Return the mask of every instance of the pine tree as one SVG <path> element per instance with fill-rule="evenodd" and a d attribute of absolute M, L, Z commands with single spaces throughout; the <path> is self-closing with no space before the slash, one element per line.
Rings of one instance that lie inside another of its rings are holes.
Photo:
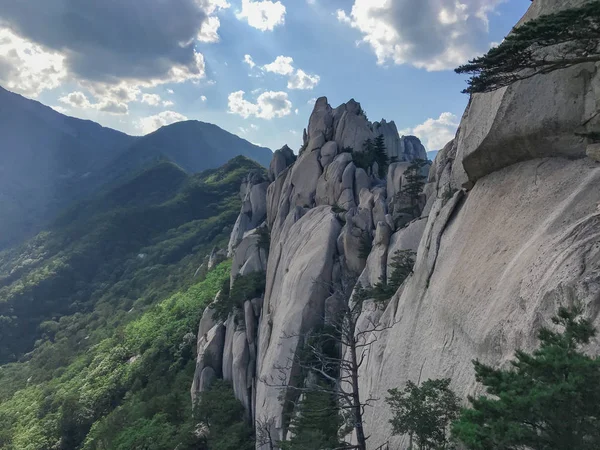
<path fill-rule="evenodd" d="M 548 73 L 582 63 L 600 61 L 600 1 L 592 1 L 580 7 L 567 9 L 529 21 L 514 29 L 499 46 L 492 48 L 486 55 L 474 59 L 456 69 L 457 73 L 472 74 L 464 93 L 488 92 L 536 75 Z"/>
<path fill-rule="evenodd" d="M 404 176 L 406 180 L 406 184 L 402 188 L 402 192 L 409 196 L 411 204 L 413 216 L 416 217 L 421 213 L 418 207 L 420 197 L 425 185 L 426 177 L 422 173 L 422 168 L 427 164 L 427 160 L 415 159 L 411 163 L 405 172 Z"/>
<path fill-rule="evenodd" d="M 442 450 L 451 448 L 449 433 L 449 426 L 460 414 L 459 399 L 449 387 L 450 379 L 427 380 L 420 387 L 409 380 L 403 392 L 396 389 L 389 390 L 389 396 L 386 400 L 395 416 L 390 420 L 393 428 L 393 434 L 397 435 L 408 434 L 415 442 L 420 450 Z"/>
<path fill-rule="evenodd" d="M 374 162 L 377 162 L 379 170 L 379 178 L 385 178 L 387 174 L 388 167 L 390 163 L 389 155 L 387 155 L 385 142 L 383 134 L 381 134 L 374 140 L 373 146 Z"/>
<path fill-rule="evenodd" d="M 518 350 L 510 370 L 496 369 L 475 361 L 476 380 L 485 386 L 492 397 L 469 398 L 472 408 L 464 410 L 459 420 L 453 425 L 453 432 L 469 449 L 480 450 L 506 449 L 557 450 L 596 450 L 600 448 L 600 359 L 588 356 L 579 349 L 596 335 L 596 331 L 589 321 L 578 317 L 581 311 L 577 308 L 560 308 L 557 316 L 553 318 L 553 324 L 562 327 L 562 332 L 556 332 L 544 327 L 537 333 L 542 345 L 531 354 Z"/>

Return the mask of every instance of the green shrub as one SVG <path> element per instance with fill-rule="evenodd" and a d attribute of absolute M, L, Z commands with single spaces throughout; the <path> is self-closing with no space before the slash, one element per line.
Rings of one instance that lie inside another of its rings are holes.
<path fill-rule="evenodd" d="M 230 313 L 237 311 L 243 311 L 244 302 L 261 296 L 265 293 L 266 277 L 265 272 L 254 272 L 245 276 L 239 275 L 235 278 L 230 290 L 224 283 L 221 292 L 214 305 L 215 315 L 215 319 L 225 321 Z"/>

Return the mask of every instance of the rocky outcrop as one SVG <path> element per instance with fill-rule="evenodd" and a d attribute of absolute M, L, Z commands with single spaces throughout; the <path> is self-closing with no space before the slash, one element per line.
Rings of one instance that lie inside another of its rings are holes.
<path fill-rule="evenodd" d="M 272 183 L 279 175 L 282 172 L 293 163 L 296 159 L 296 157 L 291 149 L 286 145 L 278 150 L 274 152 L 272 161 L 269 167 L 269 179 Z"/>
<path fill-rule="evenodd" d="M 198 394 L 208 387 L 212 381 L 212 374 L 221 374 L 221 361 L 223 353 L 223 348 L 225 336 L 225 330 L 222 324 L 216 324 L 205 334 L 198 337 L 196 364 L 195 373 L 191 389 L 192 402 L 195 403 Z M 208 367 L 212 370 L 205 371 Z"/>
<path fill-rule="evenodd" d="M 600 132 L 600 81 L 595 63 L 586 63 L 523 80 L 493 92 L 473 95 L 462 121 L 458 138 L 457 159 L 461 161 L 469 181 L 472 183 L 486 175 L 515 163 L 537 158 L 562 156 L 570 158 L 585 157 L 587 140 L 583 135 Z M 584 4 L 586 0 L 536 0 L 521 22 L 568 7 Z M 456 170 L 462 170 L 461 165 L 455 165 Z"/>
<path fill-rule="evenodd" d="M 240 195 L 242 199 L 242 205 L 240 214 L 237 219 L 230 237 L 227 253 L 228 257 L 232 257 L 237 246 L 243 238 L 245 233 L 255 228 L 265 220 L 267 213 L 266 194 L 269 183 L 264 179 L 263 174 L 259 171 L 253 171 L 247 176 L 242 185 L 240 191 Z"/>

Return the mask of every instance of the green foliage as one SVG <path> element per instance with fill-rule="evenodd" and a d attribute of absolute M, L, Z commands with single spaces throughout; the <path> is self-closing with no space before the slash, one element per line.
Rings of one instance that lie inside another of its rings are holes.
<path fill-rule="evenodd" d="M 83 338 L 108 326 L 117 326 L 127 318 L 129 309 L 141 310 L 181 288 L 191 284 L 192 276 L 208 249 L 227 241 L 228 229 L 234 223 L 240 208 L 239 185 L 248 171 L 258 166 L 245 158 L 236 158 L 223 167 L 190 177 L 170 163 L 161 163 L 140 173 L 124 184 L 112 188 L 66 212 L 49 231 L 42 233 L 21 247 L 0 254 L 0 363 L 14 361 L 32 350 L 36 341 L 47 342 L 52 334 L 61 341 L 67 334 L 84 346 L 98 341 L 91 337 L 83 342 Z M 38 326 L 47 321 L 59 323 L 59 329 L 46 333 Z M 164 177 L 177 179 L 160 188 L 154 180 L 164 182 Z M 69 354 L 74 352 L 62 349 L 60 353 Z M 148 197 L 141 201 L 144 189 Z"/>
<path fill-rule="evenodd" d="M 385 178 L 390 162 L 390 160 L 386 152 L 386 148 L 383 135 L 379 135 L 374 141 L 370 138 L 365 141 L 363 145 L 363 152 L 357 152 L 347 148 L 341 150 L 343 151 L 350 151 L 352 154 L 354 163 L 358 167 L 363 168 L 369 175 L 375 162 L 378 166 L 378 174 L 379 178 Z"/>
<path fill-rule="evenodd" d="M 265 293 L 266 276 L 265 272 L 254 272 L 244 276 L 238 274 L 229 290 L 229 279 L 223 284 L 221 292 L 214 305 L 215 314 L 215 318 L 219 320 L 226 320 L 229 314 L 235 311 L 243 311 L 244 302 L 261 296 Z"/>
<path fill-rule="evenodd" d="M 528 448 L 534 450 L 572 449 L 589 450 L 600 448 L 600 359 L 588 356 L 581 351 L 581 346 L 588 344 L 597 333 L 590 321 L 581 319 L 579 308 L 561 308 L 552 322 L 563 329 L 559 332 L 543 327 L 539 332 L 540 348 L 529 354 L 518 350 L 511 369 L 494 369 L 479 362 L 474 362 L 477 381 L 483 384 L 492 397 L 469 398 L 472 408 L 464 410 L 459 420 L 453 425 L 453 433 L 470 449 L 515 449 Z"/>
<path fill-rule="evenodd" d="M 337 203 L 332 206 L 332 212 L 336 214 L 342 214 L 347 212 L 347 210 L 337 204 Z"/>
<path fill-rule="evenodd" d="M 341 446 L 338 436 L 338 432 L 343 423 L 342 417 L 338 414 L 338 405 L 331 394 L 314 390 L 304 394 L 298 403 L 290 423 L 290 429 L 292 436 L 289 441 L 279 443 L 279 447 L 283 450 L 300 450 L 333 449 Z"/>
<path fill-rule="evenodd" d="M 596 62 L 600 60 L 599 48 L 600 40 L 600 1 L 591 1 L 577 8 L 569 8 L 550 15 L 544 15 L 529 21 L 513 29 L 510 35 L 505 38 L 500 45 L 491 49 L 486 55 L 474 59 L 456 69 L 456 73 L 467 73 L 472 75 L 468 82 L 468 87 L 463 93 L 475 93 L 492 91 L 538 74 L 543 74 L 584 62 Z"/>
<path fill-rule="evenodd" d="M 257 244 L 257 246 L 259 250 L 263 250 L 268 254 L 270 250 L 270 232 L 268 228 L 269 227 L 263 226 L 257 229 L 258 236 L 259 238 Z"/>
<path fill-rule="evenodd" d="M 397 291 L 407 278 L 413 271 L 416 253 L 410 250 L 397 250 L 392 258 L 391 267 L 391 273 L 389 279 L 383 276 L 380 279 L 373 287 L 365 288 L 360 285 L 357 289 L 355 296 L 363 300 L 370 299 L 383 303 L 390 299 Z"/>
<path fill-rule="evenodd" d="M 425 185 L 426 177 L 423 173 L 423 168 L 429 163 L 425 160 L 419 159 L 414 159 L 405 172 L 404 176 L 406 180 L 406 184 L 402 188 L 402 193 L 406 194 L 410 199 L 413 217 L 417 217 L 420 213 L 420 209 L 418 206 L 420 197 L 423 191 Z"/>
<path fill-rule="evenodd" d="M 236 158 L 222 168 L 191 176 L 169 163 L 160 163 L 66 212 L 50 230 L 42 233 L 21 247 L 0 254 L 0 361 L 19 360 L 0 366 L 0 448 L 11 450 L 73 449 L 94 450 L 165 449 L 191 450 L 200 448 L 190 407 L 189 386 L 195 370 L 195 333 L 204 307 L 213 299 L 224 281 L 229 280 L 230 262 L 223 263 L 205 275 L 194 276 L 195 271 L 213 247 L 225 245 L 240 208 L 239 185 L 248 172 L 257 168 L 256 164 L 244 158 Z"/>
<path fill-rule="evenodd" d="M 208 428 L 207 444 L 209 450 L 251 450 L 255 449 L 251 426 L 244 420 L 245 412 L 241 403 L 235 398 L 232 387 L 229 383 L 218 379 L 208 391 L 201 394 L 198 402 L 194 409 L 195 419 Z"/>
<path fill-rule="evenodd" d="M 82 448 L 86 450 L 146 448 L 143 443 L 153 441 L 153 449 L 169 450 L 180 444 L 181 449 L 193 449 L 197 440 L 192 433 L 193 422 L 189 409 L 189 384 L 195 369 L 194 356 L 195 333 L 203 309 L 214 297 L 223 279 L 229 279 L 230 262 L 225 262 L 209 273 L 206 279 L 159 303 L 124 326 L 114 330 L 112 335 L 77 356 L 73 362 L 54 373 L 54 378 L 50 379 L 36 367 L 38 355 L 34 354 L 30 362 L 18 365 L 4 366 L 0 372 L 0 383 L 14 383 L 12 376 L 29 376 L 28 384 L 0 402 L 0 426 L 4 431 L 0 435 L 8 444 L 4 448 L 15 450 L 52 448 L 53 443 L 60 442 L 60 449 Z M 4 373 L 6 368 L 19 370 L 10 375 Z"/>
<path fill-rule="evenodd" d="M 443 204 L 444 205 L 453 198 L 453 197 L 458 190 L 454 188 L 450 188 L 448 185 L 448 188 L 444 191 L 442 196 Z"/>
<path fill-rule="evenodd" d="M 370 232 L 363 232 L 360 240 L 358 257 L 366 261 L 372 249 L 372 238 Z"/>
<path fill-rule="evenodd" d="M 407 434 L 411 436 L 421 450 L 442 450 L 454 448 L 450 442 L 448 430 L 451 423 L 458 417 L 460 412 L 459 399 L 449 387 L 450 379 L 443 379 L 439 380 L 427 380 L 420 387 L 409 380 L 403 392 L 396 389 L 388 390 L 389 396 L 386 400 L 394 415 L 390 422 L 393 428 L 393 434 Z"/>

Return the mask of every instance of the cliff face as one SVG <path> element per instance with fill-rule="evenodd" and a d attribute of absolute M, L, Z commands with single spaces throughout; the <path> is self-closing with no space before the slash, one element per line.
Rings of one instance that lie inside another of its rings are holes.
<path fill-rule="evenodd" d="M 247 217 L 245 224 L 264 222 L 271 232 L 270 253 L 266 263 L 256 263 L 253 270 L 266 270 L 266 294 L 248 305 L 244 328 L 250 353 L 247 360 L 233 350 L 235 360 L 249 361 L 243 368 L 244 385 L 234 382 L 237 396 L 246 404 L 250 398 L 252 416 L 258 420 L 274 419 L 272 431 L 281 438 L 287 434 L 279 388 L 271 386 L 273 377 L 284 384 L 292 382 L 290 370 L 280 370 L 297 351 L 298 335 L 307 332 L 323 321 L 345 276 L 357 276 L 362 285 L 373 284 L 390 273 L 389 260 L 396 250 L 418 250 L 414 271 L 383 310 L 365 310 L 361 319 L 393 326 L 371 347 L 360 377 L 361 396 L 380 399 L 373 408 L 367 408 L 366 423 L 370 449 L 389 441 L 393 448 L 403 443 L 403 438 L 390 436 L 390 414 L 384 401 L 388 389 L 433 378 L 451 377 L 453 389 L 463 397 L 477 390 L 471 361 L 476 358 L 493 365 L 507 364 L 516 349 L 534 349 L 536 330 L 548 323 L 558 306 L 578 301 L 595 324 L 600 326 L 600 189 L 600 165 L 589 156 L 592 145 L 579 134 L 600 132 L 596 66 L 584 64 L 527 80 L 495 92 L 473 95 L 454 140 L 439 152 L 431 168 L 417 218 L 403 216 L 402 190 L 409 161 L 424 155 L 414 138 L 399 139 L 393 122 L 370 123 L 354 100 L 333 110 L 325 98 L 318 99 L 305 134 L 303 151 L 295 162 L 285 147 L 274 155 L 264 208 L 247 207 L 245 211 L 266 211 L 264 218 Z M 383 181 L 356 166 L 350 153 L 342 152 L 343 147 L 362 148 L 363 141 L 383 133 L 389 155 L 398 157 Z M 256 231 L 246 231 L 236 237 L 234 268 L 256 257 L 244 244 Z M 557 10 L 565 4 L 556 0 L 536 0 L 524 20 Z M 366 236 L 373 244 L 366 260 L 359 250 Z M 203 348 L 210 344 L 201 343 L 196 387 L 201 384 Z M 212 335 L 219 339 L 220 324 L 211 324 Z M 226 336 L 239 325 L 226 322 Z M 229 350 L 226 337 L 223 367 Z"/>

